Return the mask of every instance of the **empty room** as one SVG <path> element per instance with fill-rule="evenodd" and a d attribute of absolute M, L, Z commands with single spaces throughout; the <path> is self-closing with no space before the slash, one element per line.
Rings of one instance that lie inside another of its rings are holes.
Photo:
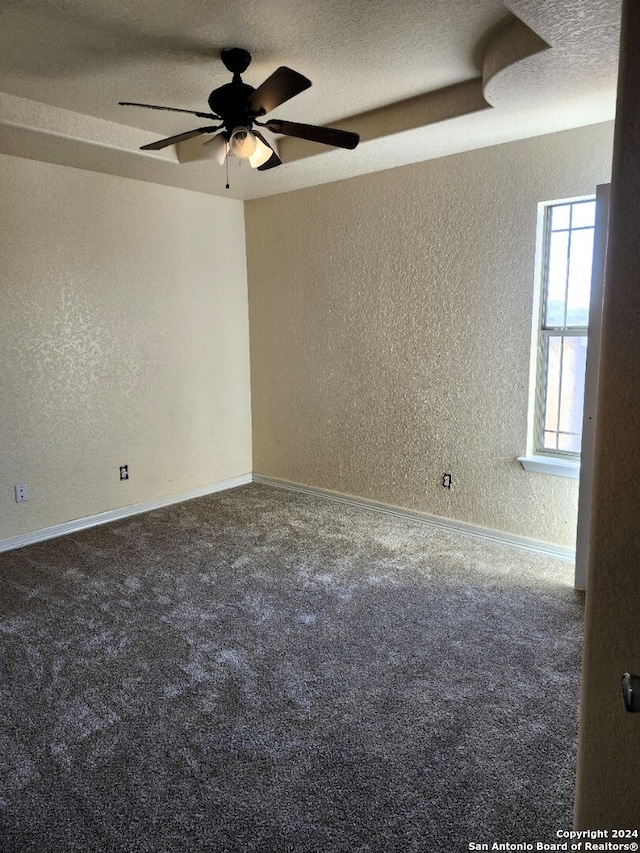
<path fill-rule="evenodd" d="M 509 0 L 308 2 L 183 0 L 138 3 L 25 0 L 0 7 L 0 852 L 161 851 L 347 852 L 505 850 L 638 849 L 640 743 L 639 549 L 640 263 L 637 253 L 640 102 L 640 8 L 630 0 Z"/>

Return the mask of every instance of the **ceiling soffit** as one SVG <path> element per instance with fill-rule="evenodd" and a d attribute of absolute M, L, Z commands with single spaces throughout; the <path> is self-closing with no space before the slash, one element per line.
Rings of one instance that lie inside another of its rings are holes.
<path fill-rule="evenodd" d="M 621 0 L 508 0 L 501 22 L 478 39 L 480 75 L 408 97 L 329 123 L 334 127 L 359 133 L 362 141 L 355 152 L 338 152 L 331 148 L 288 137 L 276 137 L 284 167 L 263 174 L 241 169 L 231 193 L 209 176 L 218 167 L 203 157 L 202 143 L 206 136 L 156 152 L 140 152 L 140 146 L 167 135 L 54 106 L 11 94 L 0 94 L 0 152 L 54 162 L 237 198 L 258 197 L 453 152 L 503 141 L 497 128 L 499 117 L 524 116 L 529 123 L 520 130 L 520 137 L 562 128 L 538 123 L 539 130 L 531 131 L 534 110 L 554 108 L 559 115 L 567 88 L 591 107 L 579 121 L 577 109 L 566 112 L 575 126 L 613 118 Z M 470 137 L 443 147 L 441 134 L 434 134 L 442 142 L 431 148 L 429 130 L 444 124 L 452 129 L 445 134 L 453 140 L 457 131 Z M 391 154 L 376 144 L 392 136 Z M 509 138 L 519 138 L 512 118 Z M 405 157 L 392 157 L 406 147 Z M 469 131 L 478 128 L 475 138 Z"/>
<path fill-rule="evenodd" d="M 522 64 L 531 57 L 549 49 L 549 45 L 517 17 L 510 14 L 486 45 L 482 65 L 482 76 L 450 86 L 444 87 L 336 122 L 333 126 L 360 134 L 362 143 L 460 117 L 498 106 L 505 101 L 505 87 L 497 88 L 494 81 L 509 69 L 513 71 L 508 93 L 513 97 Z M 326 148 L 315 143 L 302 143 L 299 139 L 283 138 L 279 146 L 279 154 L 284 163 L 323 153 Z"/>

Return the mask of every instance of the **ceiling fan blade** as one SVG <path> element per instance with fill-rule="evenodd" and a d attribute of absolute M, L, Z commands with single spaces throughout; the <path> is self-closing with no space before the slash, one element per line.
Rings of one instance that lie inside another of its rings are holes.
<path fill-rule="evenodd" d="M 355 149 L 359 142 L 359 135 L 351 132 L 330 128 L 273 119 L 264 124 L 272 132 L 338 147 L 350 149 Z"/>
<path fill-rule="evenodd" d="M 310 80 L 297 72 L 285 66 L 281 66 L 266 79 L 248 98 L 248 105 L 259 115 L 264 115 L 291 98 L 308 88 L 312 85 Z"/>
<path fill-rule="evenodd" d="M 181 134 L 176 135 L 142 146 L 140 150 L 159 150 L 182 141 L 189 139 L 204 133 L 213 133 L 220 128 L 212 126 L 195 129 Z"/>
<path fill-rule="evenodd" d="M 204 118 L 213 118 L 219 121 L 219 116 L 212 113 L 207 113 L 177 108 L 134 102 L 117 102 L 121 105 L 143 107 L 149 109 L 168 111 L 184 113 Z"/>
<path fill-rule="evenodd" d="M 278 166 L 282 164 L 282 162 L 273 147 L 261 133 L 254 128 L 252 132 L 271 153 L 270 157 L 259 165 L 255 167 L 260 171 L 264 171 Z"/>

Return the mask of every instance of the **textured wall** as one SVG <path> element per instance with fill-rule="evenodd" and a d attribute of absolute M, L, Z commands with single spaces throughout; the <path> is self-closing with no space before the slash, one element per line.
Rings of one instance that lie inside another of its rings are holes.
<path fill-rule="evenodd" d="M 242 204 L 195 193 L 0 155 L 0 518 L 0 539 L 118 507 L 174 494 L 251 471 L 250 403 L 246 274 Z M 12 485 L 25 482 L 30 490 L 29 502 L 16 505 Z M 128 463 L 131 480 L 119 482 L 119 464 Z"/>
<path fill-rule="evenodd" d="M 284 195 L 248 202 L 245 210 L 250 309 L 254 470 L 259 473 L 372 499 L 567 546 L 574 545 L 578 482 L 524 472 L 515 458 L 526 450 L 528 388 L 537 203 L 587 193 L 609 179 L 612 127 L 610 123 L 475 151 Z M 452 472 L 454 488 L 446 492 L 440 482 L 443 471 Z"/>

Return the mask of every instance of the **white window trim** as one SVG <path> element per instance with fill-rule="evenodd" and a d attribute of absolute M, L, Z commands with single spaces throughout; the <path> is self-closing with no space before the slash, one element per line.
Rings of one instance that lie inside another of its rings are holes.
<path fill-rule="evenodd" d="M 526 471 L 545 474 L 573 479 L 579 479 L 580 475 L 580 463 L 579 459 L 573 459 L 533 454 L 517 457 L 517 460 Z"/>

